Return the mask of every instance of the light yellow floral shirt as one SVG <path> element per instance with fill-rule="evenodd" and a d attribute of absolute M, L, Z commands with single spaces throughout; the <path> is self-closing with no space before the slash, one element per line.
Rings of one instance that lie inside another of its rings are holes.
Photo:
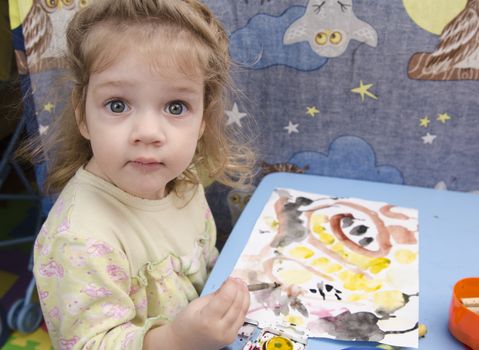
<path fill-rule="evenodd" d="M 52 209 L 36 241 L 34 249 L 34 272 L 42 309 L 54 349 L 141 349 L 146 331 L 169 321 L 193 299 L 197 297 L 204 285 L 209 271 L 217 256 L 215 245 L 216 228 L 202 186 L 191 187 L 181 197 L 172 193 L 160 200 L 146 200 L 132 196 L 81 168 L 64 189 Z"/>

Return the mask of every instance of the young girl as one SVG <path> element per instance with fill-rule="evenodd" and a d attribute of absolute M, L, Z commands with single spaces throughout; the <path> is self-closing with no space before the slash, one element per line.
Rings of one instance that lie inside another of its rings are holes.
<path fill-rule="evenodd" d="M 215 226 L 195 169 L 202 169 L 215 179 L 231 185 L 240 184 L 248 177 L 253 159 L 249 148 L 232 140 L 225 130 L 224 110 L 229 64 L 227 35 L 219 23 L 199 0 L 96 0 L 76 14 L 67 29 L 68 59 L 73 81 L 71 113 L 65 113 L 52 125 L 44 148 L 49 158 L 50 170 L 46 185 L 50 192 L 61 192 L 36 241 L 34 272 L 45 320 L 55 349 L 219 349 L 234 340 L 249 306 L 249 293 L 241 281 L 230 278 L 214 294 L 198 297 L 217 254 L 215 247 Z"/>

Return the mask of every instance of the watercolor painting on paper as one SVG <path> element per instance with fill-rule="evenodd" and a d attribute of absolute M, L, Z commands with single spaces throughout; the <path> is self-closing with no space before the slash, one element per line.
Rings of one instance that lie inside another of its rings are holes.
<path fill-rule="evenodd" d="M 236 265 L 232 274 L 250 284 L 270 283 L 273 287 L 251 292 L 251 304 L 247 318 L 262 328 L 280 329 L 303 337 L 319 337 L 355 341 L 372 341 L 397 346 L 418 347 L 419 275 L 418 213 L 416 209 L 399 207 L 386 203 L 354 198 L 339 198 L 287 189 L 276 189 L 266 204 Z"/>

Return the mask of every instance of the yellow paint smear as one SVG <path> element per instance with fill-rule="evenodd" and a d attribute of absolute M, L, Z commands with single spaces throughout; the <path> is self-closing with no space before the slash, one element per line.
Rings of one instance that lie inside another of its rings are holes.
<path fill-rule="evenodd" d="M 290 339 L 280 336 L 275 336 L 269 340 L 263 345 L 262 349 L 271 350 L 294 350 L 294 346 Z"/>
<path fill-rule="evenodd" d="M 402 292 L 395 290 L 391 291 L 383 291 L 375 293 L 373 297 L 373 301 L 377 309 L 383 310 L 384 311 L 390 313 L 404 306 L 405 301 Z"/>
<path fill-rule="evenodd" d="M 391 262 L 388 258 L 387 258 L 382 257 L 373 259 L 369 262 L 368 267 L 369 271 L 375 274 L 379 273 L 380 272 L 390 266 Z"/>
<path fill-rule="evenodd" d="M 327 222 L 328 222 L 328 220 L 327 216 L 323 215 L 313 214 L 311 217 L 310 221 L 311 223 L 311 228 L 313 232 L 318 233 L 323 232 L 324 230 L 323 224 Z"/>
<path fill-rule="evenodd" d="M 381 257 L 382 258 L 370 258 L 360 254 L 351 251 L 345 247 L 342 243 L 337 242 L 331 246 L 331 250 L 332 250 L 338 254 L 348 262 L 364 270 L 368 270 L 375 274 L 390 266 L 391 262 L 389 259 Z"/>
<path fill-rule="evenodd" d="M 292 270 L 282 270 L 278 273 L 282 282 L 286 284 L 294 284 L 299 285 L 307 282 L 311 280 L 313 276 L 312 272 L 305 270 L 296 269 Z"/>
<path fill-rule="evenodd" d="M 327 264 L 329 264 L 330 260 L 326 257 L 321 257 L 313 260 L 312 265 L 317 267 L 324 266 Z"/>
<path fill-rule="evenodd" d="M 294 324 L 298 326 L 303 326 L 305 323 L 303 317 L 294 315 L 289 315 L 285 317 L 287 323 Z"/>
<path fill-rule="evenodd" d="M 352 302 L 358 302 L 367 299 L 367 294 L 357 294 L 355 293 L 348 296 L 347 301 Z"/>
<path fill-rule="evenodd" d="M 344 258 L 346 258 L 350 255 L 346 252 L 344 245 L 342 243 L 336 242 L 336 243 L 332 245 L 330 249 L 334 252 L 335 252 L 340 255 Z"/>
<path fill-rule="evenodd" d="M 342 270 L 343 267 L 341 265 L 334 263 L 332 264 L 328 264 L 324 269 L 325 272 L 330 273 L 338 272 L 338 271 Z"/>
<path fill-rule="evenodd" d="M 299 246 L 294 248 L 289 251 L 289 256 L 296 258 L 303 259 L 307 259 L 313 256 L 314 254 L 314 252 L 310 249 L 306 247 L 303 246 Z"/>
<path fill-rule="evenodd" d="M 289 256 L 299 259 L 307 259 L 313 256 L 314 254 L 314 252 L 310 249 L 306 247 L 302 246 L 298 247 L 296 247 L 290 250 L 289 252 Z"/>
<path fill-rule="evenodd" d="M 346 255 L 349 262 L 361 268 L 362 269 L 366 269 L 370 266 L 371 260 L 372 259 L 365 256 L 351 251 Z"/>
<path fill-rule="evenodd" d="M 375 291 L 381 288 L 382 284 L 380 281 L 367 279 L 364 274 L 351 272 L 352 271 L 342 271 L 339 275 L 340 280 L 343 281 L 344 288 L 349 290 L 356 291 L 363 291 L 370 292 Z"/>
<path fill-rule="evenodd" d="M 317 236 L 321 242 L 327 245 L 329 245 L 335 242 L 335 238 L 330 234 L 326 232 L 319 232 L 321 233 L 317 233 Z"/>
<path fill-rule="evenodd" d="M 331 262 L 327 257 L 321 257 L 313 260 L 311 264 L 314 267 L 318 268 L 327 273 L 332 273 L 337 272 L 343 269 L 343 267 L 339 264 Z"/>
<path fill-rule="evenodd" d="M 394 255 L 397 261 L 401 264 L 409 264 L 414 262 L 417 258 L 417 253 L 410 250 L 404 249 L 400 250 L 398 250 Z"/>
<path fill-rule="evenodd" d="M 272 230 L 277 230 L 279 226 L 279 222 L 274 218 L 270 216 L 265 216 L 263 220 Z"/>

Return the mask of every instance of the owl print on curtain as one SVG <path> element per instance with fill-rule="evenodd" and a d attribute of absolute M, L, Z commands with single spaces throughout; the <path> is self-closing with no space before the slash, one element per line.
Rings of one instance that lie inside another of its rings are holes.
<path fill-rule="evenodd" d="M 22 24 L 24 37 L 26 58 L 30 73 L 37 72 L 63 66 L 61 57 L 66 46 L 65 33 L 66 27 L 69 21 L 76 10 L 87 5 L 89 0 L 34 0 L 34 1 Z"/>
<path fill-rule="evenodd" d="M 440 36 L 440 41 L 434 52 L 418 52 L 411 57 L 408 67 L 408 75 L 411 79 L 424 80 L 479 80 L 479 0 L 468 0 L 464 9 L 450 22 L 444 28 Z"/>

